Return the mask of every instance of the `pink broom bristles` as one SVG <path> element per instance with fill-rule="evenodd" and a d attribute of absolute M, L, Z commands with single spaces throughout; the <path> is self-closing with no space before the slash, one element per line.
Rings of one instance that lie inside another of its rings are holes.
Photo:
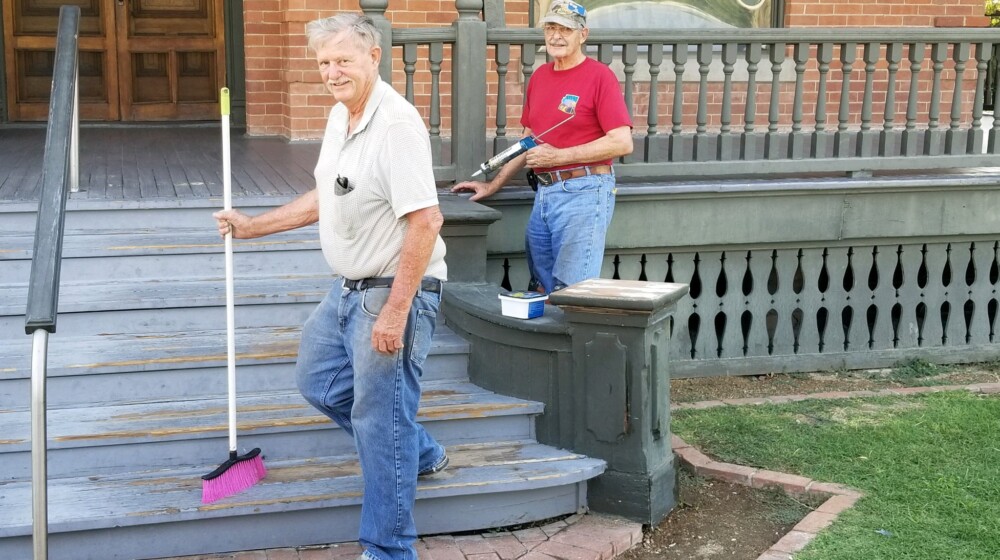
<path fill-rule="evenodd" d="M 243 456 L 237 456 L 235 452 L 231 452 L 230 458 L 211 473 L 203 476 L 203 490 L 202 503 L 207 504 L 231 496 L 251 487 L 264 478 L 267 472 L 258 447 Z"/>

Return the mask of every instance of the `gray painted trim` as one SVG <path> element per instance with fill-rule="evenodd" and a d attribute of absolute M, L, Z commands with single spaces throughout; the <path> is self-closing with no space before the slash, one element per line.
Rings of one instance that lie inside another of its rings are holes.
<path fill-rule="evenodd" d="M 784 28 L 784 22 L 786 10 L 786 0 L 774 0 L 772 6 L 772 27 L 777 28 Z"/>
<path fill-rule="evenodd" d="M 6 77 L 6 69 L 4 33 L 0 33 L 0 123 L 4 123 L 9 122 L 7 102 Z M 0 10 L 0 29 L 4 29 L 5 23 L 3 10 Z"/>
<path fill-rule="evenodd" d="M 233 124 L 239 126 L 246 126 L 246 88 L 244 35 L 243 0 L 229 0 L 225 2 L 224 15 L 224 25 L 226 57 L 226 85 L 230 90 L 230 94 Z"/>
<path fill-rule="evenodd" d="M 1000 175 L 985 169 L 980 174 L 880 177 L 872 179 L 708 180 L 666 185 L 649 183 L 620 186 L 601 277 L 611 278 L 616 270 L 622 279 L 691 282 L 697 269 L 700 291 L 678 302 L 671 359 L 674 376 L 746 375 L 772 372 L 885 367 L 905 358 L 924 357 L 939 364 L 986 360 L 1000 345 L 992 334 L 998 322 L 991 271 L 1000 255 L 996 253 L 1000 220 L 991 209 L 1000 185 Z M 486 201 L 504 217 L 490 228 L 486 279 L 496 285 L 504 275 L 501 264 L 508 262 L 511 283 L 519 287 L 527 280 L 523 254 L 523 228 L 531 206 L 531 191 L 513 188 Z M 773 293 L 763 289 L 773 274 L 777 281 Z M 950 281 L 941 281 L 945 261 L 951 269 Z M 726 317 L 723 325 L 712 323 L 720 312 Z M 696 313 L 699 321 L 691 330 L 689 319 Z"/>
<path fill-rule="evenodd" d="M 926 43 L 993 43 L 997 41 L 996 29 L 985 28 L 821 28 L 735 29 L 712 29 L 711 43 L 729 42 L 774 42 L 790 44 L 801 42 L 811 43 L 824 42 L 854 42 L 858 43 L 873 42 L 913 42 L 917 37 L 914 32 L 919 30 L 919 39 Z M 662 30 L 649 28 L 630 30 L 592 29 L 588 41 L 615 43 L 654 43 L 659 42 L 700 44 L 706 41 L 704 30 L 671 30 L 668 37 Z M 526 43 L 541 41 L 541 30 L 537 28 L 488 29 L 488 41 L 492 43 L 499 42 Z"/>
<path fill-rule="evenodd" d="M 48 128 L 46 139 L 42 186 L 25 317 L 25 330 L 29 335 L 39 328 L 56 333 L 63 237 L 67 201 L 71 184 L 75 183 L 76 169 L 70 164 L 76 148 L 75 105 L 78 101 L 78 37 L 80 10 L 78 6 L 65 5 L 60 7 Z"/>

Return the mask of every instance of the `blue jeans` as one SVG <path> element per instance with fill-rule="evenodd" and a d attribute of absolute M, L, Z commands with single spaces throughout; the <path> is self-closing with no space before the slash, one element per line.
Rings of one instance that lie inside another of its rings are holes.
<path fill-rule="evenodd" d="M 332 289 L 314 311 L 304 325 L 296 369 L 298 388 L 307 401 L 329 417 L 354 438 L 358 452 L 364 483 L 359 541 L 365 549 L 365 556 L 374 560 L 417 560 L 414 544 L 417 537 L 412 511 L 415 498 L 418 471 L 430 468 L 442 458 L 445 451 L 416 420 L 421 391 L 419 379 L 430 348 L 441 294 L 419 290 L 413 300 L 403 338 L 404 348 L 391 355 L 377 353 L 371 346 L 371 333 L 377 317 L 388 297 L 391 288 L 370 288 L 359 291 L 343 289 L 343 280 L 338 278 Z"/>
<path fill-rule="evenodd" d="M 529 269 L 533 282 L 538 282 L 547 294 L 586 279 L 599 277 L 603 261 L 607 229 L 611 223 L 615 202 L 615 177 L 611 174 L 585 176 L 538 187 L 526 232 L 526 250 Z"/>

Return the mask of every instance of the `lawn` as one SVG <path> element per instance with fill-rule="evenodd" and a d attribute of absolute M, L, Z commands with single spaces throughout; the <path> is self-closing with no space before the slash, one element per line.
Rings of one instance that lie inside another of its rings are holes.
<path fill-rule="evenodd" d="M 863 491 L 867 495 L 796 556 L 796 560 L 937 560 L 954 559 L 971 560 L 1000 558 L 1000 398 L 961 392 L 944 392 L 905 397 L 805 401 L 783 405 L 728 407 L 703 410 L 683 410 L 673 413 L 672 429 L 678 435 L 718 460 L 797 474 L 822 481 L 842 483 Z"/>

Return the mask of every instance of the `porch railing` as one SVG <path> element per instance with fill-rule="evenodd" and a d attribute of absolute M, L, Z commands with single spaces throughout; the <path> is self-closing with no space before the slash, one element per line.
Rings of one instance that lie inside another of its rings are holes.
<path fill-rule="evenodd" d="M 55 332 L 58 307 L 59 282 L 66 203 L 70 189 L 76 190 L 78 183 L 78 40 L 80 7 L 64 5 L 60 8 L 52 90 L 45 147 L 42 182 L 26 310 L 25 332 L 33 337 L 31 389 L 32 491 L 33 517 L 33 551 L 35 560 L 45 560 L 48 556 L 46 387 L 48 334 Z"/>
<path fill-rule="evenodd" d="M 863 175 L 883 171 L 960 168 L 996 165 L 998 121 L 982 131 L 986 79 L 994 46 L 1000 43 L 1000 35 L 993 29 L 865 28 L 755 29 L 693 30 L 592 30 L 587 42 L 590 55 L 616 70 L 634 123 L 635 151 L 617 165 L 618 176 L 627 180 L 693 176 L 772 175 L 814 173 Z M 384 72 L 405 81 L 407 95 L 424 113 L 437 149 L 435 161 L 437 178 L 444 181 L 468 178 L 482 160 L 519 139 L 520 96 L 535 67 L 545 61 L 541 32 L 534 28 L 489 28 L 479 17 L 483 0 L 457 0 L 458 21 L 445 28 L 391 29 L 391 40 L 404 66 Z M 385 13 L 376 0 L 363 0 L 368 15 Z"/>

